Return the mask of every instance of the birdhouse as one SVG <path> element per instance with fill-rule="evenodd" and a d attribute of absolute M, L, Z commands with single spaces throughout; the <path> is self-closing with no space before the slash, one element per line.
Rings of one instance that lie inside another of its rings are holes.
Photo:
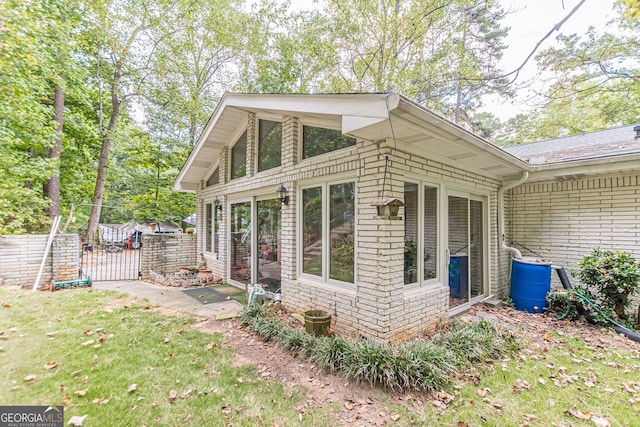
<path fill-rule="evenodd" d="M 399 208 L 404 205 L 404 202 L 399 199 L 395 198 L 388 198 L 386 199 L 380 199 L 376 200 L 373 204 L 377 209 L 377 213 L 378 217 L 385 219 L 393 219 L 398 220 L 403 218 L 398 216 Z"/>

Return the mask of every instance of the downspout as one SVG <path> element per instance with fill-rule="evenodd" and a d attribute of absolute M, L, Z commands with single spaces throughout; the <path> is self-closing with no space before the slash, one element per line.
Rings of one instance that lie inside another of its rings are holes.
<path fill-rule="evenodd" d="M 515 181 L 508 183 L 500 188 L 497 195 L 498 211 L 499 235 L 501 240 L 500 247 L 502 250 L 506 250 L 512 253 L 514 258 L 518 259 L 522 258 L 521 252 L 516 248 L 507 246 L 506 243 L 504 214 L 504 193 L 509 190 L 522 184 L 529 178 L 529 171 L 523 171 L 521 178 Z"/>

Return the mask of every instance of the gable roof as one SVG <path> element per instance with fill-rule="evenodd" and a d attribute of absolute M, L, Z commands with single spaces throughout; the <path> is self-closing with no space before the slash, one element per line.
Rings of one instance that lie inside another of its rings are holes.
<path fill-rule="evenodd" d="M 485 140 L 401 95 L 393 93 L 318 94 L 267 94 L 225 93 L 208 122 L 173 184 L 173 189 L 179 191 L 196 191 L 201 181 L 206 180 L 217 162 L 222 149 L 233 144 L 246 125 L 248 113 L 265 114 L 279 116 L 294 116 L 303 120 L 329 120 L 339 123 L 343 134 L 373 142 L 388 138 L 405 143 L 409 147 L 428 157 L 448 163 L 454 162 L 465 169 L 500 180 L 509 177 L 514 177 L 527 168 L 526 163 L 490 142 Z"/>

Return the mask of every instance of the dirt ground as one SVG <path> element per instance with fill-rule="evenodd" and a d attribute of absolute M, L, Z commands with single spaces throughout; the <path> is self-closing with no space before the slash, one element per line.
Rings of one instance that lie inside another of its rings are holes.
<path fill-rule="evenodd" d="M 404 393 L 394 393 L 371 387 L 367 384 L 357 384 L 341 377 L 320 371 L 312 364 L 303 359 L 295 357 L 285 350 L 270 342 L 266 343 L 256 334 L 241 325 L 237 318 L 223 321 L 205 320 L 195 326 L 204 332 L 218 332 L 223 334 L 226 343 L 235 349 L 237 356 L 236 361 L 238 365 L 255 364 L 257 374 L 266 380 L 279 382 L 291 386 L 303 386 L 308 390 L 305 401 L 300 403 L 297 409 L 303 416 L 307 408 L 333 404 L 340 408 L 335 425 L 350 426 L 383 426 L 399 418 L 398 414 L 385 412 L 383 403 L 389 402 L 420 410 L 431 403 L 438 405 L 450 395 L 444 394 L 423 395 Z M 491 307 L 480 305 L 459 317 L 465 321 L 473 321 L 478 317 L 488 318 L 503 326 L 519 338 L 521 345 L 537 349 L 544 346 L 548 348 L 559 343 L 563 337 L 579 337 L 592 347 L 637 351 L 640 357 L 640 344 L 612 331 L 581 322 L 561 321 L 549 316 L 529 314 L 506 307 Z M 300 323 L 282 310 L 278 314 L 281 320 L 294 327 L 303 327 Z M 551 332 L 557 333 L 561 338 L 552 337 Z"/>

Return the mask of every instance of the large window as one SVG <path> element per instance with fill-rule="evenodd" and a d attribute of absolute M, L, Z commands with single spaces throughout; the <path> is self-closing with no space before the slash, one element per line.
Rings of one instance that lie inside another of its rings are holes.
<path fill-rule="evenodd" d="M 302 194 L 303 211 L 302 220 L 302 243 L 303 249 L 302 272 L 328 280 L 350 283 L 354 283 L 354 230 L 355 185 L 352 181 L 347 183 L 325 184 L 316 187 L 303 189 Z"/>
<path fill-rule="evenodd" d="M 356 145 L 356 139 L 342 134 L 340 130 L 336 130 L 304 125 L 302 134 L 302 157 L 303 159 L 312 157 L 351 146 Z"/>
<path fill-rule="evenodd" d="M 303 272 L 309 274 L 318 276 L 322 276 L 323 255 L 322 216 L 322 187 L 304 189 L 302 193 L 303 205 Z"/>
<path fill-rule="evenodd" d="M 231 179 L 242 177 L 246 175 L 246 162 L 247 140 L 247 132 L 245 131 L 232 148 L 231 153 Z"/>
<path fill-rule="evenodd" d="M 207 179 L 206 184 L 207 188 L 209 186 L 215 185 L 219 183 L 219 168 L 216 168 L 210 177 Z"/>
<path fill-rule="evenodd" d="M 437 278 L 438 240 L 438 191 L 436 187 L 423 185 L 422 201 L 420 197 L 420 185 L 416 183 L 405 183 L 405 212 L 404 223 L 405 233 L 404 256 L 404 281 L 405 285 L 415 284 Z"/>
<path fill-rule="evenodd" d="M 207 202 L 205 212 L 205 219 L 204 247 L 205 252 L 212 252 L 212 232 L 213 210 L 213 204 Z"/>
<path fill-rule="evenodd" d="M 259 120 L 258 143 L 258 171 L 261 172 L 281 165 L 282 130 L 282 123 L 268 120 Z"/>
<path fill-rule="evenodd" d="M 216 206 L 214 204 L 213 223 L 213 252 L 218 253 L 220 252 L 219 239 L 220 228 L 220 224 L 222 208 L 220 205 Z"/>

